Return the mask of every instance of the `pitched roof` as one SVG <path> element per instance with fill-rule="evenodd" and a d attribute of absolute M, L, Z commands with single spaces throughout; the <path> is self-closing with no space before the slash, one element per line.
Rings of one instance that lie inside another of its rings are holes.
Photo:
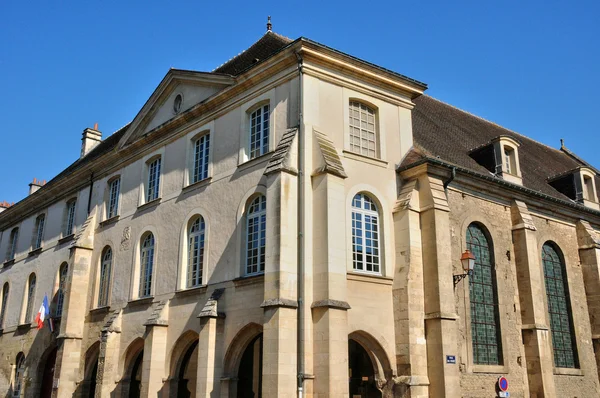
<path fill-rule="evenodd" d="M 547 182 L 549 178 L 588 164 L 580 159 L 570 155 L 563 150 L 554 149 L 520 134 L 425 95 L 414 100 L 415 106 L 412 112 L 413 135 L 415 149 L 405 157 L 401 167 L 405 167 L 425 157 L 439 158 L 449 163 L 489 176 L 490 172 L 483 166 L 477 163 L 469 154 L 472 150 L 492 141 L 499 136 L 506 135 L 520 142 L 519 155 L 523 186 L 538 192 L 558 199 L 572 201 L 568 197 L 558 191 Z M 596 176 L 596 185 L 600 188 L 600 178 Z"/>
<path fill-rule="evenodd" d="M 261 38 L 247 49 L 212 71 L 214 73 L 219 73 L 237 76 L 257 63 L 266 59 L 278 52 L 293 41 L 288 38 L 268 30 Z"/>

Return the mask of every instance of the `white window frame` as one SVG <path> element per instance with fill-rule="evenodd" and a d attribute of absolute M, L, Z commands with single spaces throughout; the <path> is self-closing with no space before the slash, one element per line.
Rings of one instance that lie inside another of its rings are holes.
<path fill-rule="evenodd" d="M 147 170 L 145 190 L 144 195 L 144 199 L 145 203 L 151 202 L 160 198 L 160 182 L 162 163 L 162 156 L 159 156 L 150 160 L 146 164 Z"/>
<path fill-rule="evenodd" d="M 77 199 L 73 198 L 66 202 L 65 213 L 65 221 L 62 233 L 64 238 L 74 234 L 75 227 L 76 207 L 77 203 Z"/>
<path fill-rule="evenodd" d="M 386 161 L 386 152 L 387 134 L 386 127 L 383 116 L 383 109 L 395 109 L 397 115 L 398 107 L 391 108 L 391 104 L 378 99 L 376 97 L 359 92 L 346 87 L 342 87 L 343 113 L 343 118 L 341 121 L 343 128 L 344 151 L 353 159 L 357 159 L 355 155 L 368 159 L 372 159 L 382 161 Z M 377 156 L 375 158 L 353 151 L 350 144 L 350 102 L 359 102 L 371 108 L 375 113 L 376 149 Z M 398 134 L 395 129 L 392 134 Z M 400 136 L 397 137 L 401 140 Z"/>
<path fill-rule="evenodd" d="M 245 213 L 244 247 L 244 274 L 247 276 L 261 274 L 265 272 L 266 256 L 266 233 L 267 215 L 266 211 L 268 204 L 266 201 L 266 195 L 260 194 L 252 197 L 248 202 L 248 206 Z M 258 225 L 258 239 L 250 238 L 250 225 Z M 251 241 L 254 242 L 259 242 L 257 246 L 252 245 L 252 250 L 257 250 L 256 256 L 253 255 L 249 257 L 249 246 Z M 256 270 L 249 270 L 254 264 L 250 265 L 250 260 L 254 257 L 257 259 L 256 266 Z M 259 209 L 252 212 L 254 204 L 258 200 Z M 263 230 L 264 232 L 264 237 L 260 235 Z M 264 244 L 260 244 L 262 239 L 264 239 Z M 264 209 L 262 205 L 264 199 Z"/>
<path fill-rule="evenodd" d="M 257 158 L 269 152 L 269 143 L 271 131 L 270 126 L 270 116 L 271 112 L 270 103 L 265 103 L 253 109 L 249 114 L 249 129 L 248 154 L 249 160 Z"/>
<path fill-rule="evenodd" d="M 382 245 L 382 232 L 381 219 L 378 204 L 371 196 L 363 192 L 360 192 L 354 195 L 351 204 L 351 228 L 350 235 L 352 242 L 352 266 L 353 272 L 365 273 L 369 274 L 382 275 L 383 263 L 384 256 L 381 249 Z M 376 242 L 376 246 L 370 246 L 372 250 L 377 250 L 377 255 L 371 254 L 371 256 L 377 258 L 377 264 L 371 262 L 372 266 L 377 266 L 379 270 L 368 270 L 366 243 L 368 239 L 375 240 L 367 237 L 368 232 L 366 226 L 366 221 L 367 217 L 376 219 L 376 231 L 377 237 Z M 359 217 L 361 223 L 360 236 L 355 236 L 357 228 L 356 224 Z M 375 210 L 364 208 L 365 198 L 368 198 L 368 200 Z M 357 250 L 358 243 L 355 242 L 355 238 L 361 239 L 362 250 Z M 355 207 L 356 196 L 360 196 L 360 208 Z M 357 262 L 356 258 L 360 253 L 362 260 Z M 361 265 L 360 269 L 357 264 Z"/>
<path fill-rule="evenodd" d="M 100 261 L 100 265 L 98 277 L 98 288 L 97 307 L 104 307 L 109 305 L 110 299 L 110 289 L 112 270 L 113 258 L 113 254 L 112 247 L 106 245 L 101 253 Z"/>
<path fill-rule="evenodd" d="M 64 305 L 66 284 L 68 275 L 68 263 L 64 262 L 59 266 L 58 277 L 58 282 L 56 308 L 55 313 L 55 317 L 61 317 L 63 311 Z"/>
<path fill-rule="evenodd" d="M 201 215 L 197 215 L 192 219 L 188 228 L 187 251 L 186 288 L 192 288 L 204 285 L 203 284 L 204 273 L 206 258 L 206 223 L 204 219 Z M 194 249 L 198 244 L 198 253 L 194 256 Z M 194 230 L 194 229 L 198 223 L 198 229 Z"/>
<path fill-rule="evenodd" d="M 348 105 L 348 138 L 350 151 L 359 155 L 375 159 L 381 159 L 379 148 L 380 144 L 378 134 L 378 121 L 377 108 L 367 102 L 357 99 L 349 99 Z M 373 143 L 374 149 L 363 145 L 365 140 L 364 135 L 372 134 L 373 138 L 367 140 Z M 354 129 L 358 129 L 358 136 L 353 133 Z M 353 112 L 358 112 L 358 118 L 357 120 Z M 363 121 L 363 112 L 367 119 Z M 368 119 L 371 115 L 373 119 L 372 122 Z M 367 127 L 372 123 L 372 130 Z M 358 144 L 354 143 L 353 140 L 359 140 Z M 353 124 L 357 121 L 358 125 Z M 354 109 L 358 106 L 358 110 Z"/>
<path fill-rule="evenodd" d="M 11 231 L 9 238 L 8 246 L 7 250 L 6 261 L 10 261 L 15 259 L 19 233 L 19 227 L 14 227 Z"/>
<path fill-rule="evenodd" d="M 106 215 L 106 219 L 110 219 L 119 215 L 120 189 L 121 180 L 120 176 L 116 176 L 108 180 L 107 187 Z"/>
<path fill-rule="evenodd" d="M 31 323 L 32 321 L 33 307 L 35 299 L 37 284 L 37 276 L 35 273 L 31 273 L 28 277 L 26 287 L 27 285 L 27 289 L 25 292 L 25 299 L 26 297 L 25 306 L 25 311 L 23 319 L 23 324 Z M 34 284 L 32 288 L 32 276 Z"/>
<path fill-rule="evenodd" d="M 240 133 L 240 147 L 238 159 L 238 166 L 246 162 L 260 157 L 274 150 L 275 146 L 276 131 L 275 131 L 277 112 L 275 89 L 271 89 L 247 102 L 241 106 Z M 251 117 L 252 113 L 260 108 L 262 109 L 265 105 L 269 105 L 269 124 L 268 145 L 266 150 L 261 149 L 261 155 L 250 157 L 250 145 Z"/>
<path fill-rule="evenodd" d="M 32 242 L 32 250 L 36 250 L 42 247 L 44 231 L 45 223 L 45 212 L 37 216 L 35 220 L 34 228 L 34 232 Z"/>
<path fill-rule="evenodd" d="M 155 257 L 156 253 L 155 248 L 155 238 L 153 232 L 147 232 L 142 237 L 140 244 L 140 258 L 139 279 L 138 298 L 146 298 L 152 296 L 153 281 L 153 277 L 155 273 Z M 149 238 L 152 238 L 150 242 Z"/>

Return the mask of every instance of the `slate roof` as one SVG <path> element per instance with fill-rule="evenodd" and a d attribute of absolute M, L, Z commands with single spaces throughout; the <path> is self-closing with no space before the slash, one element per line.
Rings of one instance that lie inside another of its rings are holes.
<path fill-rule="evenodd" d="M 567 150 L 554 149 L 520 134 L 442 102 L 429 96 L 423 95 L 414 100 L 415 106 L 412 113 L 414 148 L 407 154 L 400 167 L 405 168 L 427 157 L 439 159 L 483 175 L 492 175 L 487 169 L 476 162 L 469 154 L 474 149 L 486 144 L 501 135 L 506 135 L 518 141 L 521 145 L 518 150 L 523 183 L 524 187 L 555 198 L 572 202 L 572 200 L 551 186 L 548 182 L 549 178 L 582 166 L 593 167 Z M 600 188 L 600 178 L 596 175 L 596 186 Z"/>
<path fill-rule="evenodd" d="M 343 178 L 348 178 L 341 160 L 332 141 L 324 134 L 313 129 L 315 138 L 324 160 L 324 164 L 318 172 L 328 172 Z"/>
<path fill-rule="evenodd" d="M 293 128 L 288 130 L 283 134 L 281 139 L 278 145 L 270 159 L 265 169 L 264 175 L 279 171 L 286 170 L 291 171 L 297 174 L 297 170 L 292 166 L 287 164 L 286 159 L 290 151 L 296 135 L 298 128 Z"/>
<path fill-rule="evenodd" d="M 250 68 L 259 62 L 268 58 L 280 51 L 289 44 L 293 42 L 293 40 L 268 30 L 257 42 L 256 42 L 247 49 L 212 71 L 212 73 L 221 73 L 236 76 Z"/>

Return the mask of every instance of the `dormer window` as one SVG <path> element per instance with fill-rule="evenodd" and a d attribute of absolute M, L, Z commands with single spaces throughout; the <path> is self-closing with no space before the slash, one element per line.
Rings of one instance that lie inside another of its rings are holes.
<path fill-rule="evenodd" d="M 499 177 L 507 181 L 515 184 L 522 185 L 522 178 L 519 161 L 518 150 L 520 143 L 510 136 L 506 135 L 495 137 L 492 141 L 485 144 L 472 150 L 469 154 L 477 163 L 484 167 L 497 177 Z"/>
<path fill-rule="evenodd" d="M 504 171 L 509 174 L 514 174 L 514 171 L 516 171 L 515 158 L 515 153 L 513 149 L 507 146 L 504 146 Z"/>
<path fill-rule="evenodd" d="M 564 172 L 549 178 L 548 183 L 560 192 L 575 202 L 594 209 L 600 210 L 595 182 L 596 178 L 595 172 L 591 169 L 587 167 L 580 167 L 578 168 Z"/>

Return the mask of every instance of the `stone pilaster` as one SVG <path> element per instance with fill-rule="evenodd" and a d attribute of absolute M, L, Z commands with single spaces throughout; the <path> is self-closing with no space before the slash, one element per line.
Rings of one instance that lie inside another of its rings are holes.
<path fill-rule="evenodd" d="M 224 318 L 226 314 L 218 312 L 217 307 L 218 301 L 225 289 L 215 289 L 198 317 L 201 322 L 198 345 L 198 362 L 196 392 L 196 397 L 214 397 L 219 389 L 219 385 L 222 373 L 221 363 L 222 353 L 218 352 L 218 340 L 222 339 L 218 322 Z"/>
<path fill-rule="evenodd" d="M 263 350 L 262 381 L 262 394 L 263 398 L 278 397 L 287 397 L 291 398 L 296 396 L 297 353 L 297 189 L 297 178 L 294 171 L 288 168 L 283 168 L 267 173 L 267 228 L 264 293 Z"/>
<path fill-rule="evenodd" d="M 81 380 L 80 361 L 82 354 L 82 340 L 85 322 L 81 321 L 86 318 L 88 309 L 88 297 L 93 246 L 93 229 L 89 226 L 94 224 L 94 217 L 92 213 L 88 218 L 75 238 L 71 247 L 65 291 L 63 309 L 60 325 L 60 331 L 58 337 L 58 347 L 54 377 L 59 380 L 58 388 L 53 391 L 53 397 L 71 397 L 76 389 L 76 384 Z M 71 288 L 76 285 L 76 289 Z"/>
<path fill-rule="evenodd" d="M 458 364 L 448 364 L 445 358 L 449 355 L 456 356 L 458 352 L 455 301 L 447 299 L 454 296 L 453 271 L 449 215 L 450 210 L 447 201 L 442 179 L 429 175 L 421 175 L 419 179 L 419 193 L 422 249 L 425 328 L 425 336 L 427 343 L 427 364 L 429 383 L 429 393 L 431 397 L 454 396 L 460 396 L 460 382 Z"/>
<path fill-rule="evenodd" d="M 120 337 L 121 329 L 120 327 L 122 310 L 115 310 L 109 317 L 105 325 L 101 331 L 101 336 L 100 349 L 98 361 L 98 369 L 97 373 L 95 398 L 99 398 L 111 396 L 116 387 L 115 383 L 118 379 L 118 371 L 120 344 Z"/>
<path fill-rule="evenodd" d="M 586 296 L 588 307 L 593 344 L 596 355 L 596 363 L 600 373 L 600 237 L 587 221 L 580 220 L 577 224 L 577 234 L 580 260 L 582 266 Z"/>
<path fill-rule="evenodd" d="M 543 270 L 538 245 L 537 230 L 525 202 L 514 201 L 511 207 L 512 231 L 521 313 L 522 329 L 528 376 L 529 390 L 532 397 L 556 397 L 553 375 L 552 349 L 545 303 L 545 292 Z"/>
<path fill-rule="evenodd" d="M 166 300 L 153 304 L 153 310 L 152 314 L 145 324 L 146 328 L 144 343 L 144 350 L 142 366 L 141 397 L 146 398 L 160 396 L 163 385 L 164 369 L 166 362 L 167 349 L 168 303 Z"/>
<path fill-rule="evenodd" d="M 394 210 L 393 216 L 395 233 L 395 250 L 396 268 L 394 276 L 393 289 L 394 323 L 396 348 L 397 380 L 406 385 L 412 398 L 421 398 L 429 397 L 429 380 L 427 374 L 427 349 L 425 337 L 425 325 L 423 320 L 425 316 L 425 300 L 423 284 L 423 273 L 422 248 L 417 180 L 415 179 L 404 183 Z"/>

